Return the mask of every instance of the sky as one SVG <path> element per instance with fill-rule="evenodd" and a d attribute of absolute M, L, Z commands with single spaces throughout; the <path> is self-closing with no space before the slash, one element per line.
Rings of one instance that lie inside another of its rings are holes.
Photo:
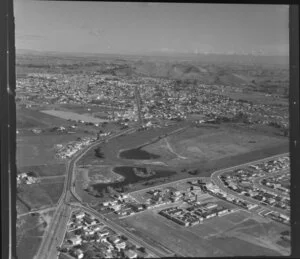
<path fill-rule="evenodd" d="M 217 53 L 228 54 L 237 53 L 241 54 L 246 53 L 269 55 L 288 55 L 289 48 L 288 11 L 288 5 L 256 5 L 234 4 L 161 3 L 99 2 L 74 2 L 22 0 L 14 0 L 16 49 L 27 49 L 41 51 L 48 51 L 94 53 L 134 54 L 161 53 Z"/>

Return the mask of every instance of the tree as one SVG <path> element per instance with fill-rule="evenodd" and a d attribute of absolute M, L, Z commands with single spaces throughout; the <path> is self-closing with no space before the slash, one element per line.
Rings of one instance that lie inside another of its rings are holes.
<path fill-rule="evenodd" d="M 116 192 L 114 188 L 112 186 L 108 186 L 106 189 L 108 194 L 114 194 Z"/>
<path fill-rule="evenodd" d="M 95 148 L 95 155 L 100 158 L 104 158 L 104 154 L 102 152 L 100 147 L 99 146 L 96 150 Z"/>
<path fill-rule="evenodd" d="M 95 258 L 96 254 L 95 251 L 91 250 L 87 250 L 85 253 L 84 259 L 90 259 Z"/>
<path fill-rule="evenodd" d="M 143 253 L 147 252 L 146 251 L 145 247 L 139 247 L 138 250 Z"/>

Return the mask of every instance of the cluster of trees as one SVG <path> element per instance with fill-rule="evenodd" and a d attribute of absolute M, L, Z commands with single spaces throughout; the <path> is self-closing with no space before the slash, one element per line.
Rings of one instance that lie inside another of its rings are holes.
<path fill-rule="evenodd" d="M 248 124 L 250 124 L 249 116 L 246 114 L 242 112 L 240 112 L 235 115 L 236 116 L 231 117 L 221 116 L 216 118 L 216 123 L 227 122 L 240 122 Z"/>
<path fill-rule="evenodd" d="M 114 186 L 108 186 L 102 189 L 103 190 L 98 190 L 93 186 L 89 185 L 85 190 L 91 195 L 97 197 L 102 197 L 105 195 L 112 195 L 124 192 L 128 189 L 130 189 L 132 188 L 132 184 L 128 184 L 127 186 L 118 186 L 112 187 Z"/>
<path fill-rule="evenodd" d="M 268 123 L 268 125 L 276 128 L 281 130 L 281 131 L 284 137 L 285 136 L 289 136 L 289 129 L 285 127 L 281 124 L 277 122 L 272 121 Z"/>
<path fill-rule="evenodd" d="M 97 197 L 102 197 L 102 193 L 100 192 L 92 186 L 90 184 L 85 190 L 91 195 Z"/>
<path fill-rule="evenodd" d="M 99 158 L 104 158 L 104 155 L 102 151 L 101 152 L 101 147 L 97 147 L 99 148 L 95 149 L 95 155 Z"/>

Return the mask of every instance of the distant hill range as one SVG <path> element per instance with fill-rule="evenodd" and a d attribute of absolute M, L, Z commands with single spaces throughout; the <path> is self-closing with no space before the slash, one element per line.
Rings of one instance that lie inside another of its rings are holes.
<path fill-rule="evenodd" d="M 200 53 L 196 54 L 188 53 L 172 53 L 156 52 L 148 53 L 143 55 L 139 54 L 114 54 L 92 53 L 77 53 L 69 52 L 41 51 L 22 49 L 17 49 L 16 52 L 17 55 L 33 55 L 65 57 L 86 57 L 116 59 L 116 58 L 123 59 L 150 61 L 199 61 L 203 63 L 230 63 L 253 64 L 280 65 L 289 65 L 289 56 L 272 56 L 254 55 L 250 54 L 246 55 L 238 54 L 204 54 Z"/>
<path fill-rule="evenodd" d="M 251 91 L 263 91 L 267 93 L 287 93 L 289 82 L 289 72 L 288 57 L 278 56 L 231 55 L 213 54 L 181 54 L 175 55 L 167 54 L 159 56 L 151 55 L 129 55 L 107 54 L 73 53 L 45 52 L 21 50 L 17 50 L 16 61 L 17 74 L 18 78 L 31 72 L 42 73 L 47 72 L 71 74 L 77 73 L 92 72 L 104 75 L 136 77 L 146 77 L 172 79 L 179 81 L 189 81 L 189 83 L 200 83 L 220 85 L 227 85 L 250 88 Z"/>

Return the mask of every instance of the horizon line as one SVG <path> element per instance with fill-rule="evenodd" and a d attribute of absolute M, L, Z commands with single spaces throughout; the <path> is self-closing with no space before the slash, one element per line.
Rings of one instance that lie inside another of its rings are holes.
<path fill-rule="evenodd" d="M 152 54 L 160 55 L 165 56 L 172 56 L 176 57 L 176 55 L 184 56 L 184 55 L 188 56 L 192 56 L 196 57 L 200 55 L 214 55 L 235 56 L 242 56 L 263 57 L 289 57 L 289 54 L 261 54 L 245 53 L 241 53 L 235 52 L 237 53 L 215 52 L 200 52 L 196 53 L 190 52 L 174 52 L 154 51 L 150 51 L 143 53 L 136 52 L 122 53 L 114 52 L 114 53 L 92 52 L 82 52 L 66 51 L 44 50 L 39 50 L 29 49 L 19 48 L 21 49 L 16 48 L 16 54 L 21 51 L 28 52 L 33 52 L 44 54 L 51 53 L 75 55 L 77 54 L 80 55 L 121 55 L 142 56 L 148 56 Z"/>

